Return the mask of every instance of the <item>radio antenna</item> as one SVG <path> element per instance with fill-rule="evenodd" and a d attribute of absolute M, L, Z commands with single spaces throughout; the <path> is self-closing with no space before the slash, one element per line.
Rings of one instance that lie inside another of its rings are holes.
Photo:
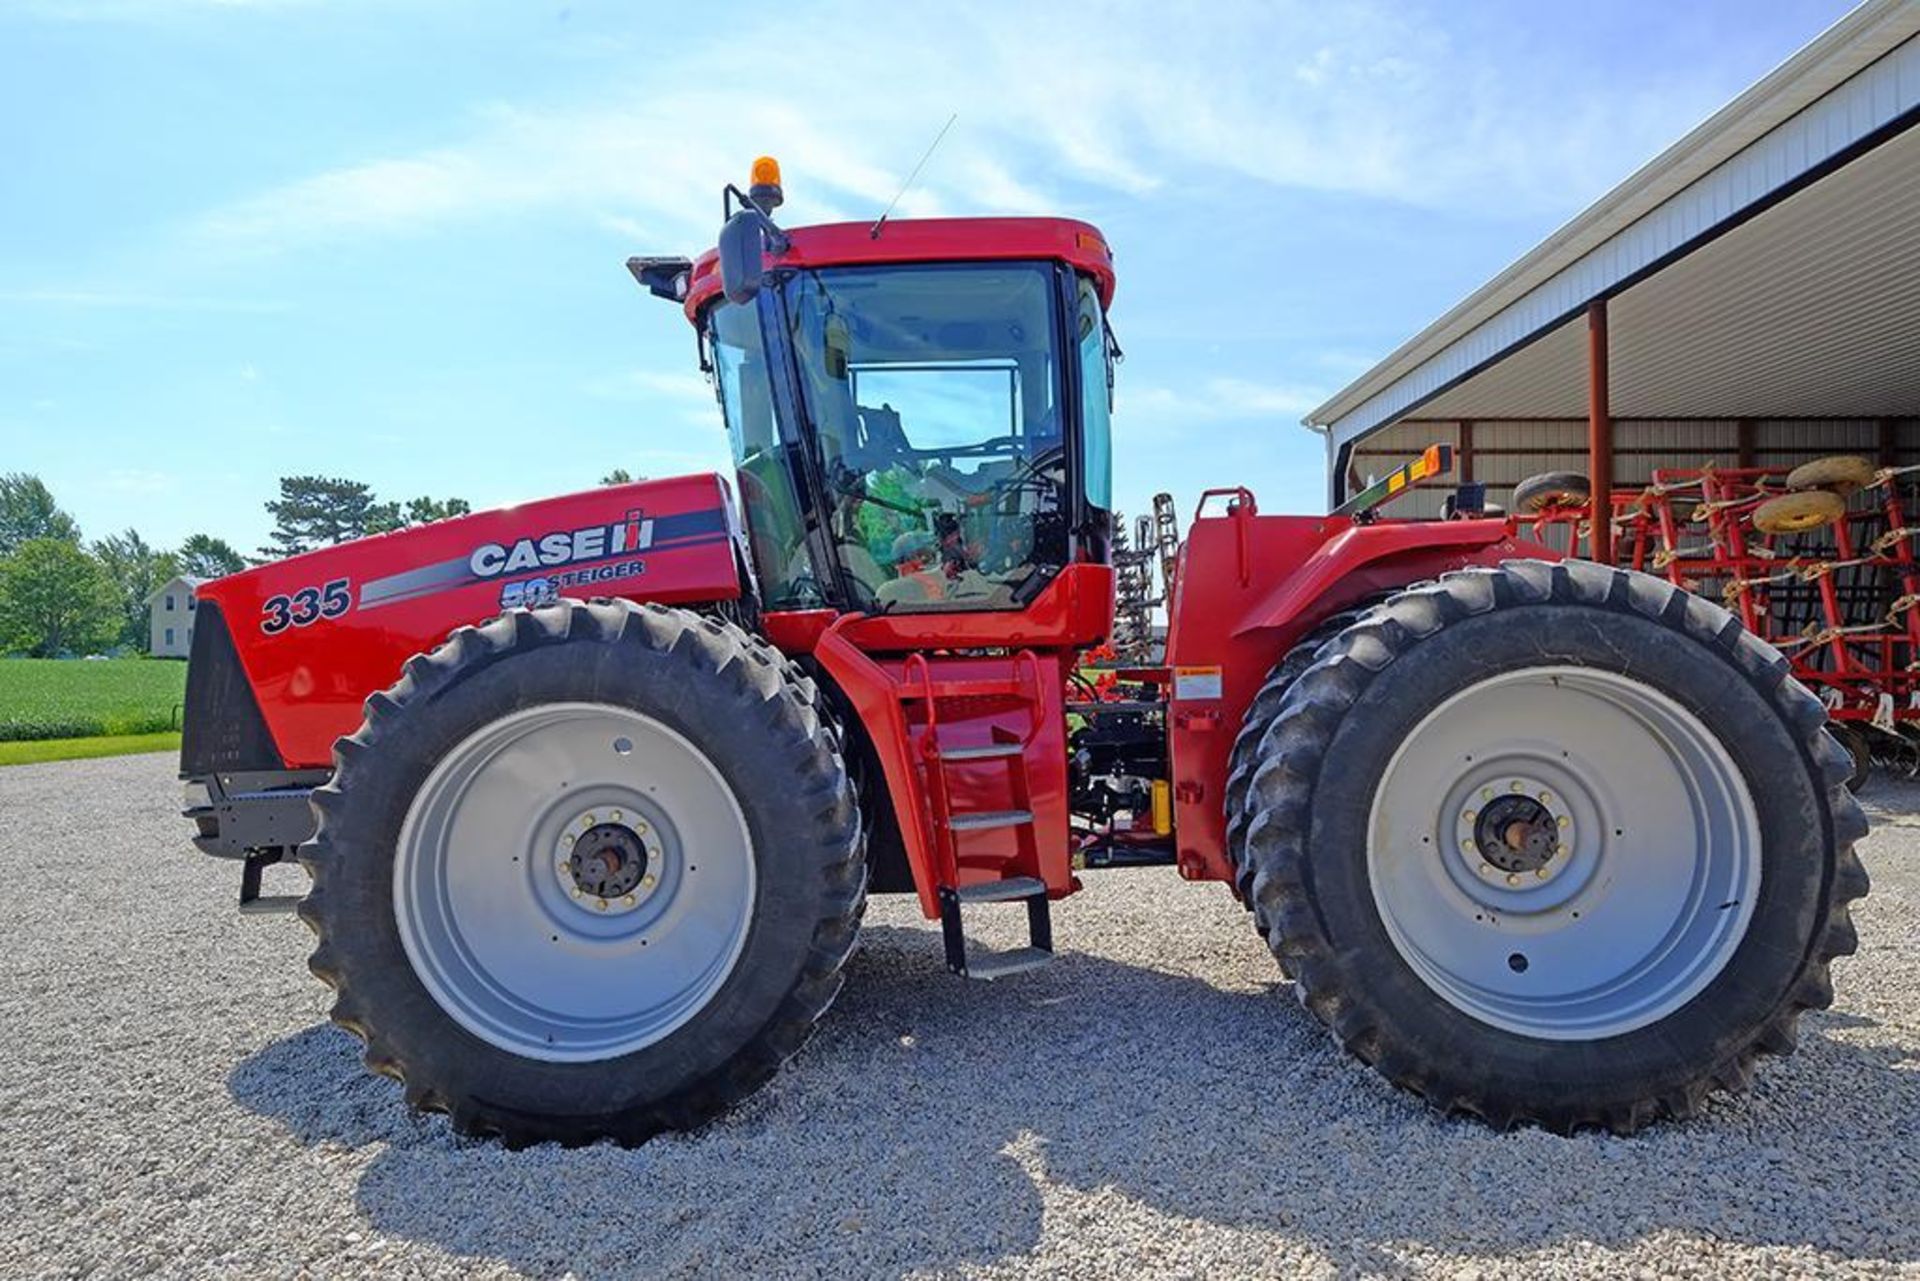
<path fill-rule="evenodd" d="M 933 153 L 957 119 L 957 112 L 952 114 L 936 135 L 899 190 L 870 229 L 870 239 L 878 239 L 881 235 L 885 224 L 899 201 L 910 188 Z"/>

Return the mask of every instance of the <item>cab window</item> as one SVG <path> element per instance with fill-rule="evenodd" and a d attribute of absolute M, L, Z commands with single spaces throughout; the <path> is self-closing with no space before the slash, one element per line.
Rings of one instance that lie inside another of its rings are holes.
<path fill-rule="evenodd" d="M 788 446 L 781 441 L 773 406 L 757 307 L 721 303 L 710 311 L 709 337 L 716 382 L 725 417 L 756 575 L 767 608 L 812 608 L 825 599 L 805 557 L 802 508 L 794 489 Z"/>
<path fill-rule="evenodd" d="M 814 428 L 825 485 L 829 528 L 858 607 L 894 610 L 973 610 L 1018 607 L 1064 563 L 1067 555 L 1067 458 L 1060 402 L 1054 276 L 1045 263 L 823 269 L 799 274 L 786 288 L 786 302 L 808 419 Z"/>

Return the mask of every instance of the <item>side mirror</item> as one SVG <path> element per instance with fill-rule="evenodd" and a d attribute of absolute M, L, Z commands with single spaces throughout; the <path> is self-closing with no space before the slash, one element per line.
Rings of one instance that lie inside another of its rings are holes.
<path fill-rule="evenodd" d="M 724 295 L 729 301 L 739 305 L 750 302 L 760 291 L 764 279 L 765 216 L 754 209 L 742 209 L 731 216 L 724 225 L 718 238 L 718 255 Z"/>

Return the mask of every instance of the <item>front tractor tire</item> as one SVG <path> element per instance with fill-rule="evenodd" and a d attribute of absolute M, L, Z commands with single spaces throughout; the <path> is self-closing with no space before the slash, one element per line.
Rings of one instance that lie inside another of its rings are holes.
<path fill-rule="evenodd" d="M 1788 662 L 1717 606 L 1648 576 L 1582 562 L 1521 562 L 1455 573 L 1390 598 L 1318 648 L 1309 666 L 1279 665 L 1286 694 L 1260 741 L 1236 851 L 1242 888 L 1303 1002 L 1350 1051 L 1442 1111 L 1476 1115 L 1502 1129 L 1529 1122 L 1563 1134 L 1594 1126 L 1625 1135 L 1658 1117 L 1690 1117 L 1714 1087 L 1744 1088 L 1758 1054 L 1791 1052 L 1800 1011 L 1830 1004 L 1829 961 L 1856 949 L 1847 904 L 1868 889 L 1852 847 L 1868 827 L 1846 787 L 1853 761 L 1827 731 L 1821 702 L 1791 678 Z"/>
<path fill-rule="evenodd" d="M 866 874 L 859 814 L 833 725 L 826 721 L 809 682 L 778 653 L 727 622 L 661 606 L 567 601 L 458 630 L 435 652 L 411 660 L 397 685 L 368 699 L 363 727 L 336 744 L 334 779 L 314 794 L 319 829 L 306 861 L 314 883 L 299 912 L 319 938 L 309 966 L 337 992 L 331 1018 L 364 1040 L 367 1066 L 402 1082 L 409 1105 L 449 1114 L 457 1131 L 526 1143 L 641 1142 L 661 1130 L 696 1128 L 759 1088 L 804 1042 L 837 993 L 865 903 Z"/>

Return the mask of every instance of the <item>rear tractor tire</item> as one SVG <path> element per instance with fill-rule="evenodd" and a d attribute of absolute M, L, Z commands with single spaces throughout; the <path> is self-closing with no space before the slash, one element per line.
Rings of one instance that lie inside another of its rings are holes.
<path fill-rule="evenodd" d="M 1847 904 L 1868 889 L 1852 847 L 1868 826 L 1846 787 L 1854 761 L 1826 729 L 1823 705 L 1790 677 L 1789 663 L 1717 606 L 1648 576 L 1582 562 L 1523 562 L 1459 572 L 1390 598 L 1323 645 L 1289 687 L 1257 750 L 1262 761 L 1246 791 L 1241 880 L 1302 1000 L 1348 1050 L 1443 1111 L 1477 1115 L 1500 1129 L 1531 1122 L 1562 1134 L 1593 1126 L 1629 1134 L 1654 1118 L 1692 1116 L 1713 1088 L 1744 1088 L 1759 1054 L 1791 1052 L 1799 1012 L 1830 1004 L 1829 961 L 1856 949 Z"/>
<path fill-rule="evenodd" d="M 365 1040 L 367 1066 L 402 1082 L 409 1105 L 450 1114 L 457 1131 L 526 1143 L 640 1142 L 662 1130 L 695 1128 L 759 1088 L 804 1042 L 837 993 L 864 906 L 866 878 L 859 813 L 838 743 L 809 682 L 779 654 L 728 622 L 658 606 L 570 601 L 460 629 L 435 652 L 410 660 L 399 683 L 368 699 L 363 727 L 336 744 L 334 778 L 313 797 L 320 823 L 307 863 L 314 883 L 299 912 L 319 939 L 309 967 L 336 990 L 332 1019 Z"/>

